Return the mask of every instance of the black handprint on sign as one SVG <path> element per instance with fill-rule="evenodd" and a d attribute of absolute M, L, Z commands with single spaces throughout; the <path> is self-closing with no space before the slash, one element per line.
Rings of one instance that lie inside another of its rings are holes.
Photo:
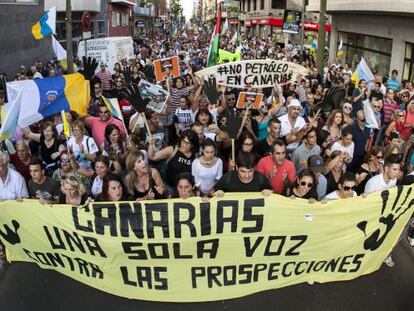
<path fill-rule="evenodd" d="M 386 209 L 389 198 L 389 190 L 385 190 L 381 192 L 382 202 L 381 216 L 378 220 L 378 225 L 382 227 L 381 224 L 385 225 L 385 231 L 381 234 L 381 228 L 376 229 L 370 236 L 366 238 L 363 245 L 365 250 L 369 250 L 374 251 L 378 249 L 382 244 L 394 226 L 397 220 L 411 208 L 414 204 L 414 199 L 411 195 L 412 191 L 412 188 L 409 188 L 406 194 L 402 196 L 403 188 L 402 186 L 399 186 L 397 195 L 395 200 L 391 208 L 391 210 L 386 212 Z M 367 221 L 362 221 L 356 226 L 366 235 L 366 227 L 368 223 Z M 402 200 L 400 203 L 400 199 Z"/>
<path fill-rule="evenodd" d="M 14 230 L 10 229 L 11 228 L 7 225 L 4 225 L 4 227 L 6 231 L 5 234 L 1 229 L 0 232 L 0 237 L 12 245 L 18 244 L 22 241 L 21 240 L 17 232 L 20 227 L 20 225 L 16 220 L 12 220 L 12 223 Z"/>
<path fill-rule="evenodd" d="M 91 57 L 86 58 L 84 55 L 82 59 L 83 63 L 83 70 L 80 70 L 79 73 L 80 73 L 84 76 L 86 80 L 91 80 L 93 77 L 95 73 L 97 66 L 98 68 L 98 63 L 95 58 L 91 58 Z"/>
<path fill-rule="evenodd" d="M 149 98 L 143 98 L 141 95 L 137 84 L 131 84 L 124 88 L 124 89 L 122 93 L 127 101 L 130 102 L 133 107 L 140 113 L 145 112 L 147 105 L 150 100 Z"/>
<path fill-rule="evenodd" d="M 204 91 L 208 99 L 211 104 L 216 105 L 222 93 L 217 91 L 217 84 L 216 79 L 213 75 L 213 77 L 209 77 L 207 81 L 204 81 L 203 88 Z"/>

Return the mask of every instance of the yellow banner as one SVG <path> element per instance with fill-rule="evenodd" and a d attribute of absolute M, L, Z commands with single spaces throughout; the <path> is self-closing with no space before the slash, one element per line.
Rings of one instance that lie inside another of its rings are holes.
<path fill-rule="evenodd" d="M 9 260 L 33 262 L 43 268 L 55 270 L 93 287 L 119 296 L 144 300 L 178 302 L 212 301 L 239 297 L 260 291 L 278 288 L 307 281 L 324 282 L 352 279 L 377 270 L 397 242 L 414 209 L 413 187 L 402 187 L 376 193 L 363 197 L 311 204 L 301 199 L 294 200 L 276 195 L 264 197 L 259 194 L 226 194 L 222 199 L 212 199 L 207 203 L 202 203 L 199 199 L 134 202 L 126 202 L 118 204 L 98 203 L 80 208 L 63 205 L 47 206 L 32 200 L 21 202 L 6 201 L 0 204 L 0 238 L 6 247 Z"/>

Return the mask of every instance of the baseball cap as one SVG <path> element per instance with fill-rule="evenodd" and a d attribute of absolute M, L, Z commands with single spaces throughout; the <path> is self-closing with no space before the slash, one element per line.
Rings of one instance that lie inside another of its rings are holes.
<path fill-rule="evenodd" d="M 288 107 L 288 108 L 295 107 L 302 108 L 302 106 L 299 101 L 300 100 L 294 99 L 292 99 L 289 104 Z"/>
<path fill-rule="evenodd" d="M 309 169 L 315 173 L 317 173 L 322 172 L 324 165 L 324 161 L 322 157 L 318 155 L 313 155 L 309 157 L 307 161 L 308 167 Z"/>

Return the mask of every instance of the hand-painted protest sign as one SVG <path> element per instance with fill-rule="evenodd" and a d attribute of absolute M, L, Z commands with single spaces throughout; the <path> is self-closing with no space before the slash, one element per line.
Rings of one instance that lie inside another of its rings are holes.
<path fill-rule="evenodd" d="M 350 280 L 377 270 L 399 240 L 400 235 L 414 210 L 413 187 L 395 188 L 361 197 L 311 204 L 301 199 L 294 200 L 276 195 L 265 197 L 258 193 L 227 194 L 222 198 L 213 198 L 208 202 L 202 202 L 200 198 L 177 199 L 153 201 L 105 203 L 93 203 L 89 206 L 73 207 L 66 205 L 56 205 L 51 209 L 34 200 L 0 202 L 0 239 L 5 246 L 8 260 L 32 262 L 46 269 L 52 269 L 98 289 L 124 297 L 145 300 L 179 302 L 210 301 L 239 297 L 261 291 L 309 281 L 322 282 Z"/>
<path fill-rule="evenodd" d="M 169 57 L 161 59 L 158 59 L 153 61 L 155 77 L 156 77 L 156 81 L 159 82 L 171 77 L 179 77 L 180 75 L 179 59 L 178 56 L 172 56 L 174 57 Z"/>
<path fill-rule="evenodd" d="M 148 98 L 149 100 L 146 107 L 147 108 L 159 113 L 164 109 L 169 93 L 160 86 L 159 85 L 153 84 L 144 80 L 140 80 L 138 86 L 140 94 L 144 98 Z"/>
<path fill-rule="evenodd" d="M 236 107 L 240 109 L 248 108 L 253 109 L 258 109 L 263 99 L 263 94 L 261 93 L 247 92 L 240 92 L 237 102 L 237 103 Z"/>
<path fill-rule="evenodd" d="M 199 77 L 206 79 L 213 76 L 217 79 L 217 84 L 235 88 L 259 88 L 272 87 L 276 84 L 284 84 L 295 80 L 298 74 L 305 75 L 309 72 L 307 69 L 299 64 L 269 59 L 270 60 L 247 60 L 236 62 L 226 63 L 206 68 L 195 73 Z"/>

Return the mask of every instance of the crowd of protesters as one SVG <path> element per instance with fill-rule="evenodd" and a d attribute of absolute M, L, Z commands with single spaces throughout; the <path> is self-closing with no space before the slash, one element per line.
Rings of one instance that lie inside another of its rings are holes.
<path fill-rule="evenodd" d="M 293 198 L 301 198 L 316 204 L 330 200 L 347 198 L 393 187 L 399 184 L 411 184 L 414 180 L 414 157 L 412 150 L 414 139 L 414 90 L 411 81 L 400 81 L 396 71 L 388 78 L 376 73 L 374 82 L 361 80 L 354 86 L 351 81 L 352 69 L 338 60 L 327 65 L 323 74 L 317 72 L 312 52 L 307 48 L 302 54 L 292 46 L 282 48 L 270 38 L 248 37 L 231 43 L 231 35 L 221 37 L 221 46 L 230 52 L 240 51 L 243 59 L 279 59 L 300 63 L 309 69 L 309 73 L 286 85 L 276 85 L 272 88 L 254 90 L 264 93 L 264 99 L 258 110 L 240 110 L 235 107 L 240 90 L 221 87 L 219 93 L 192 73 L 205 67 L 208 52 L 209 34 L 196 28 L 180 30 L 178 37 L 171 36 L 169 32 L 153 34 L 149 39 L 135 42 L 136 58 L 126 59 L 109 69 L 105 63 L 100 64 L 91 82 L 91 97 L 87 116 L 80 116 L 72 111 L 66 113 L 71 135 L 65 137 L 60 114 L 19 130 L 12 139 L 13 147 L 4 145 L 0 155 L 0 200 L 35 198 L 46 204 L 62 203 L 80 205 L 93 201 L 148 200 L 201 196 L 205 201 L 214 196 L 221 197 L 229 192 L 262 192 L 263 196 L 274 193 Z M 170 91 L 166 108 L 160 114 L 148 109 L 145 113 L 149 128 L 125 97 L 125 87 L 141 80 L 155 82 L 152 60 L 174 55 L 180 56 L 181 77 L 166 80 L 162 85 Z M 62 75 L 65 71 L 60 63 L 51 61 L 45 65 L 39 61 L 27 68 L 22 65 L 10 80 L 37 79 Z M 327 91 L 334 86 L 345 90 L 345 103 L 327 115 L 323 114 L 320 105 Z M 226 127 L 232 118 L 244 118 L 248 114 L 235 139 L 235 159 L 231 156 L 232 143 Z M 381 128 L 375 130 L 366 127 L 363 102 L 368 97 Z M 118 98 L 125 123 L 113 117 L 102 97 Z M 216 91 L 217 102 L 212 102 L 206 94 Z M 81 60 L 76 60 L 77 70 L 81 71 L 85 67 Z M 6 97 L 4 91 L 0 95 L 0 104 L 4 103 Z M 394 264 L 390 256 L 385 262 L 390 266 Z"/>

